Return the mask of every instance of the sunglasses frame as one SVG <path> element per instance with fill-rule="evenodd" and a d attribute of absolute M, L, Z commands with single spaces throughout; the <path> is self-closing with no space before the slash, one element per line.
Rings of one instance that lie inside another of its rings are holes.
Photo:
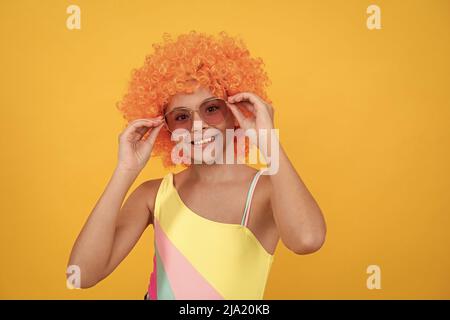
<path fill-rule="evenodd" d="M 217 127 L 215 126 L 210 124 L 204 120 L 199 112 L 199 110 L 203 104 L 207 103 L 208 102 L 216 100 L 220 100 L 224 102 L 227 106 L 227 102 L 226 99 L 221 98 L 217 97 L 212 97 L 207 99 L 206 99 L 199 104 L 195 109 L 193 109 L 186 107 L 179 107 L 172 110 L 168 112 L 164 113 L 163 117 L 164 119 L 164 123 L 167 130 L 171 133 L 173 133 L 174 132 L 169 129 L 169 126 L 167 122 L 166 117 L 168 114 L 173 112 L 177 110 L 187 110 L 190 114 L 192 118 L 194 112 L 197 112 L 202 120 L 210 126 L 213 127 Z M 192 120 L 192 125 L 190 129 L 191 130 L 192 130 L 193 122 Z M 229 111 L 227 111 L 227 116 L 229 113 Z M 227 97 L 226 93 L 224 97 Z"/>

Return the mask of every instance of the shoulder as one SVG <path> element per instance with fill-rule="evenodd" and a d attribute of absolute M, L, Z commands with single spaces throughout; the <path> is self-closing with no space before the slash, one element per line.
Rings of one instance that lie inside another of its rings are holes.
<path fill-rule="evenodd" d="M 259 216 L 260 220 L 260 225 L 268 225 L 274 223 L 273 216 L 271 201 L 272 189 L 272 183 L 269 175 L 261 174 L 254 188 L 254 192 L 252 201 L 254 205 L 254 215 Z"/>
<path fill-rule="evenodd" d="M 260 174 L 256 185 L 255 188 L 255 193 L 258 188 L 260 192 L 267 196 L 270 196 L 272 190 L 272 184 L 270 178 L 270 176 L 265 174 Z M 255 174 L 259 171 L 255 169 Z"/>
<path fill-rule="evenodd" d="M 178 187 L 182 185 L 189 180 L 189 169 L 185 169 L 176 173 L 172 173 L 173 177 L 173 184 Z"/>
<path fill-rule="evenodd" d="M 268 175 L 260 174 L 258 178 L 258 180 L 255 186 L 255 193 L 258 189 L 258 191 L 265 194 L 266 195 L 270 195 L 271 189 L 271 183 L 270 178 Z M 248 167 L 244 169 L 245 175 L 247 176 L 247 180 L 249 176 L 252 181 L 254 179 L 259 170 L 248 166 Z"/>
<path fill-rule="evenodd" d="M 259 194 L 259 198 L 266 202 L 270 202 L 270 199 L 272 191 L 272 184 L 270 178 L 270 176 L 262 174 L 261 174 L 255 187 L 255 193 Z"/>
<path fill-rule="evenodd" d="M 164 177 L 159 178 L 145 181 L 137 188 L 139 188 L 148 196 L 146 197 L 152 198 L 153 201 L 155 198 L 162 181 L 163 181 Z"/>
<path fill-rule="evenodd" d="M 153 193 L 156 192 L 160 185 L 164 177 L 159 178 L 145 181 L 141 183 L 141 185 L 137 188 L 141 188 L 142 189 Z"/>
<path fill-rule="evenodd" d="M 272 186 L 270 178 L 268 175 L 260 174 L 256 183 L 254 186 L 253 202 L 257 202 L 267 208 L 270 203 L 270 198 L 272 190 Z M 251 167 L 247 168 L 251 180 L 255 179 L 256 175 L 259 170 Z"/>
<path fill-rule="evenodd" d="M 152 223 L 153 219 L 153 215 L 155 204 L 156 197 L 160 186 L 162 181 L 163 181 L 164 177 L 161 178 L 149 180 L 143 182 L 137 187 L 135 191 L 139 196 L 146 204 L 150 212 L 150 223 Z"/>
<path fill-rule="evenodd" d="M 259 184 L 262 189 L 263 189 L 269 194 L 271 193 L 272 185 L 271 180 L 269 175 L 267 175 L 261 174 L 259 178 L 258 184 Z"/>

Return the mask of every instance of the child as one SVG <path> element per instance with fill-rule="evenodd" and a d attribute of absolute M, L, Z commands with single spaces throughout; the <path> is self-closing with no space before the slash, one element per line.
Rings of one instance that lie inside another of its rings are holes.
<path fill-rule="evenodd" d="M 317 251 L 323 244 L 326 232 L 325 222 L 320 209 L 302 181 L 276 138 L 270 136 L 264 156 L 277 162 L 277 172 L 270 174 L 263 170 L 256 170 L 244 163 L 222 161 L 229 152 L 238 153 L 233 142 L 225 139 L 228 130 L 244 129 L 259 132 L 273 129 L 273 110 L 264 90 L 269 82 L 260 59 L 252 58 L 242 42 L 221 33 L 218 38 L 195 32 L 190 32 L 174 40 L 166 36 L 162 45 L 154 45 L 155 52 L 146 58 L 144 66 L 134 71 L 128 91 L 118 107 L 130 123 L 119 137 L 119 153 L 117 165 L 107 186 L 91 213 L 73 247 L 69 263 L 81 269 L 80 287 L 91 287 L 110 274 L 129 253 L 147 227 L 153 224 L 155 252 L 146 299 L 262 299 L 276 246 L 280 238 L 286 247 L 299 255 Z M 152 154 L 161 156 L 168 167 L 180 153 L 172 151 L 176 145 L 182 146 L 183 161 L 192 160 L 179 174 L 169 173 L 160 179 L 146 181 L 136 188 L 123 203 L 126 194 Z M 177 131 L 186 133 L 179 144 L 172 140 Z M 275 154 L 273 144 L 280 151 Z M 215 146 L 214 152 L 205 152 Z"/>

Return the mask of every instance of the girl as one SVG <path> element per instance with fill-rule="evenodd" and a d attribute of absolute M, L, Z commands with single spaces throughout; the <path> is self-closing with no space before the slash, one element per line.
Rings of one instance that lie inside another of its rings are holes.
<path fill-rule="evenodd" d="M 146 295 L 146 299 L 262 299 L 276 246 L 280 238 L 286 247 L 298 254 L 307 254 L 317 251 L 324 243 L 326 228 L 321 211 L 277 140 L 267 144 L 266 159 L 270 159 L 273 142 L 277 143 L 278 155 L 270 161 L 278 161 L 278 172 L 270 175 L 241 163 L 221 164 L 215 160 L 222 159 L 227 152 L 237 152 L 235 146 L 224 139 L 223 147 L 196 159 L 196 150 L 204 151 L 226 135 L 226 130 L 249 129 L 258 131 L 274 129 L 273 110 L 265 91 L 268 81 L 261 59 L 252 58 L 243 43 L 222 33 L 217 37 L 191 32 L 180 36 L 174 41 L 166 34 L 162 45 L 154 45 L 155 52 L 146 58 L 144 66 L 134 71 L 128 92 L 118 106 L 129 124 L 119 137 L 119 152 L 117 165 L 110 180 L 84 225 L 72 249 L 69 266 L 77 266 L 81 272 L 80 287 L 90 288 L 109 275 L 128 254 L 148 226 L 153 224 L 155 252 L 153 258 L 153 270 Z M 175 144 L 171 139 L 178 128 L 188 133 L 183 142 L 183 156 L 190 155 L 193 162 L 178 174 L 169 173 L 160 179 L 146 181 L 137 187 L 123 203 L 126 194 L 152 154 L 161 156 L 167 166 L 173 165 L 173 148 Z"/>

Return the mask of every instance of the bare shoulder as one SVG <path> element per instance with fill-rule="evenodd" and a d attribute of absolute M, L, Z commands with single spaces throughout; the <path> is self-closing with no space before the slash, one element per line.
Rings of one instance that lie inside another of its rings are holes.
<path fill-rule="evenodd" d="M 255 188 L 253 198 L 253 203 L 250 216 L 249 227 L 269 254 L 274 254 L 279 238 L 277 227 L 273 214 L 271 202 L 271 197 L 273 186 L 269 175 L 261 175 Z"/>
<path fill-rule="evenodd" d="M 270 196 L 272 191 L 272 185 L 269 174 L 268 175 L 263 174 L 259 176 L 258 181 L 255 187 L 255 195 L 256 201 L 260 201 L 267 204 L 270 200 Z M 253 178 L 258 171 L 257 169 L 250 167 L 247 168 L 247 169 L 251 178 Z"/>
<path fill-rule="evenodd" d="M 271 180 L 269 175 L 261 175 L 256 185 L 254 193 L 254 201 L 259 209 L 256 214 L 260 214 L 262 218 L 268 226 L 269 225 L 274 224 L 272 209 L 271 202 L 272 188 L 273 188 Z"/>
<path fill-rule="evenodd" d="M 264 187 L 263 189 L 267 191 L 268 195 L 269 194 L 271 193 L 272 185 L 269 175 L 262 174 L 259 179 L 259 183 Z"/>
<path fill-rule="evenodd" d="M 272 184 L 269 175 L 266 175 L 262 174 L 259 178 L 255 191 L 255 193 L 257 188 L 258 189 L 258 193 L 262 196 L 260 197 L 266 201 L 264 202 L 270 202 L 270 198 L 272 193 Z"/>
<path fill-rule="evenodd" d="M 272 191 L 272 184 L 269 175 L 262 174 L 260 175 L 254 191 L 253 199 L 252 201 L 257 204 L 262 212 L 266 213 L 271 211 L 271 206 L 270 202 Z M 252 168 L 253 172 L 253 175 L 258 171 Z M 270 217 L 271 215 L 264 214 L 265 217 Z"/>
<path fill-rule="evenodd" d="M 156 197 L 159 188 L 163 179 L 164 178 L 160 178 L 156 179 L 148 180 L 142 183 L 136 188 L 136 192 L 141 200 L 141 201 L 145 202 L 150 212 L 149 220 L 149 224 L 153 224 L 153 215 Z"/>

